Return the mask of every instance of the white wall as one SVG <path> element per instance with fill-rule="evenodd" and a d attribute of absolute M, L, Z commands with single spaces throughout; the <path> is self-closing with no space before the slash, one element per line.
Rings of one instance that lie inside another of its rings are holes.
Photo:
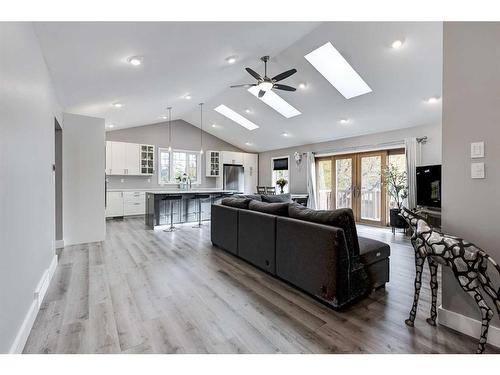
<path fill-rule="evenodd" d="M 105 124 L 104 119 L 64 113 L 63 118 L 63 230 L 65 246 L 75 244 L 101 241 L 105 240 Z"/>
<path fill-rule="evenodd" d="M 293 156 L 296 151 L 302 153 L 310 151 L 319 153 L 326 152 L 359 152 L 350 148 L 370 149 L 373 146 L 386 142 L 401 141 L 408 137 L 419 137 L 428 136 L 428 142 L 422 146 L 420 165 L 424 165 L 441 164 L 441 125 L 430 125 L 428 126 L 422 126 L 406 128 L 398 130 L 353 137 L 340 139 L 326 142 L 305 145 L 289 148 L 270 151 L 259 154 L 259 185 L 272 186 L 271 181 L 271 158 L 278 156 L 290 156 L 291 163 L 290 172 L 290 192 L 295 193 L 307 193 L 306 180 L 306 164 L 305 159 L 299 168 L 293 160 Z"/>
<path fill-rule="evenodd" d="M 60 118 L 60 109 L 52 86 L 51 79 L 31 23 L 0 23 L 0 258 L 0 353 L 21 349 L 34 319 L 34 291 L 55 256 L 53 244 L 55 237 L 54 183 L 52 169 L 54 161 L 54 117 Z"/>
<path fill-rule="evenodd" d="M 448 233 L 462 237 L 478 245 L 500 263 L 500 228 L 498 216 L 500 209 L 500 202 L 498 198 L 500 190 L 500 112 L 499 106 L 500 90 L 500 71 L 498 63 L 500 59 L 500 23 L 452 22 L 444 24 L 443 117 L 443 229 Z M 442 301 L 444 309 L 476 319 L 480 319 L 479 310 L 471 297 L 464 293 L 450 272 L 443 271 Z M 473 160 L 484 162 L 486 170 L 486 179 L 471 179 L 470 172 L 470 142 L 485 141 L 485 158 Z M 493 267 L 487 267 L 497 289 L 500 284 L 500 277 Z M 487 301 L 495 312 L 492 324 L 500 328 L 500 321 L 491 301 Z M 500 345 L 500 329 L 496 329 L 496 345 Z M 491 343 L 495 330 L 490 330 Z"/>

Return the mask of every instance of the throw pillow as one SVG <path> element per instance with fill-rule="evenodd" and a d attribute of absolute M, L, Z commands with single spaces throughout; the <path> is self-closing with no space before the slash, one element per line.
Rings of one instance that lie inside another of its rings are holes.
<path fill-rule="evenodd" d="M 249 204 L 249 209 L 252 210 L 279 216 L 288 216 L 288 203 L 272 203 L 260 202 L 255 200 L 251 200 Z"/>
<path fill-rule="evenodd" d="M 288 213 L 289 217 L 301 220 L 313 222 L 337 227 L 343 229 L 348 247 L 350 248 L 354 256 L 359 256 L 359 245 L 357 232 L 353 213 L 351 208 L 345 208 L 333 210 L 315 210 L 308 208 L 296 203 L 290 203 L 289 206 Z"/>
<path fill-rule="evenodd" d="M 249 202 L 252 200 L 249 198 L 239 198 L 231 197 L 229 198 L 225 198 L 221 200 L 222 205 L 243 209 L 248 209 L 249 207 Z"/>
<path fill-rule="evenodd" d="M 288 203 L 292 201 L 291 198 L 291 194 L 287 193 L 288 194 L 270 195 L 261 195 L 262 199 L 263 202 L 274 203 L 288 202 Z"/>

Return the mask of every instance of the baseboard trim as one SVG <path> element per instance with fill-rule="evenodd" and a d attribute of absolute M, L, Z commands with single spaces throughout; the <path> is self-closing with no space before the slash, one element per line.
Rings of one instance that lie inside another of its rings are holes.
<path fill-rule="evenodd" d="M 64 248 L 64 240 L 56 240 L 55 243 L 55 248 L 57 249 Z"/>
<path fill-rule="evenodd" d="M 438 307 L 438 322 L 442 325 L 472 337 L 478 339 L 480 335 L 481 326 L 481 322 L 477 320 L 455 312 L 445 309 L 441 306 Z M 490 325 L 488 333 L 488 344 L 495 346 L 500 348 L 500 328 Z"/>
<path fill-rule="evenodd" d="M 10 354 L 21 354 L 28 338 L 43 300 L 48 289 L 49 284 L 53 277 L 57 266 L 58 260 L 55 254 L 48 268 L 44 272 L 34 291 L 34 298 L 26 314 L 22 324 L 9 351 Z"/>

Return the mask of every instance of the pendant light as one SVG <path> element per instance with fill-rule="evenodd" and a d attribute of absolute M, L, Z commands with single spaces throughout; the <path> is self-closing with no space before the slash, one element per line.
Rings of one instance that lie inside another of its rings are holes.
<path fill-rule="evenodd" d="M 171 124 L 171 115 L 172 107 L 168 107 L 169 115 L 169 141 L 168 152 L 170 152 L 172 151 L 171 142 L 172 137 Z"/>
<path fill-rule="evenodd" d="M 203 152 L 203 114 L 203 103 L 199 103 L 200 107 L 200 153 L 202 156 Z"/>

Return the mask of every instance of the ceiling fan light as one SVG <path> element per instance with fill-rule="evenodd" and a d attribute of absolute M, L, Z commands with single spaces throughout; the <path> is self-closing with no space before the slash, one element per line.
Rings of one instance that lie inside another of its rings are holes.
<path fill-rule="evenodd" d="M 257 87 L 261 90 L 265 92 L 271 90 L 273 86 L 273 83 L 268 81 L 264 81 L 264 82 L 259 83 Z"/>

